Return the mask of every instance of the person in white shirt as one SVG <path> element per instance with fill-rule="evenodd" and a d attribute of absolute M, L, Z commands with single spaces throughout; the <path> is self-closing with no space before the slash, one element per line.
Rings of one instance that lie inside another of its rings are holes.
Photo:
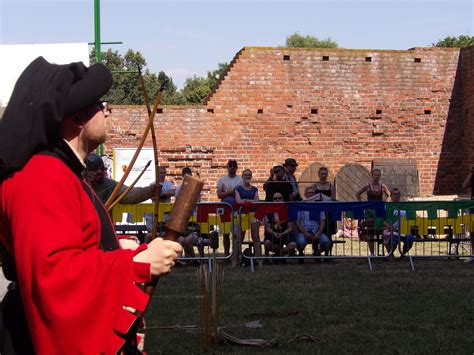
<path fill-rule="evenodd" d="M 229 203 L 233 205 L 236 203 L 235 194 L 235 188 L 242 184 L 242 178 L 236 174 L 238 168 L 238 164 L 236 160 L 230 159 L 227 164 L 228 174 L 220 178 L 217 183 L 217 197 L 223 202 Z M 230 255 L 230 233 L 224 233 L 223 237 L 224 251 L 224 255 L 226 256 Z"/>

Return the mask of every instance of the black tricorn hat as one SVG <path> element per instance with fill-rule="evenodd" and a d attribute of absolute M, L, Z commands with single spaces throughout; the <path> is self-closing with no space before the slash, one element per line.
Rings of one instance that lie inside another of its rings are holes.
<path fill-rule="evenodd" d="M 64 118 L 80 111 L 95 103 L 109 90 L 113 83 L 112 76 L 109 70 L 103 64 L 96 64 L 88 68 L 80 62 L 63 65 L 51 64 L 42 57 L 38 57 L 23 71 L 16 83 L 8 104 L 0 122 L 0 181 L 14 172 L 20 170 L 34 154 L 50 147 L 60 139 L 60 127 Z"/>
<path fill-rule="evenodd" d="M 112 75 L 108 68 L 101 64 L 95 64 L 88 68 L 83 65 L 83 63 L 74 63 L 75 65 L 70 65 L 70 70 L 74 72 L 75 79 L 69 91 L 64 107 L 64 117 L 67 117 L 84 109 L 96 103 L 111 87 L 113 83 Z"/>

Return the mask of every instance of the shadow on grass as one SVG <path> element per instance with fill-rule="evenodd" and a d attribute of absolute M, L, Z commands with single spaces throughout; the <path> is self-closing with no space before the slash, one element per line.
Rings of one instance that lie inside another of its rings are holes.
<path fill-rule="evenodd" d="M 439 353 L 473 354 L 474 349 L 474 339 L 470 333 L 474 325 L 474 267 L 458 261 L 437 261 L 423 260 L 418 263 L 416 272 L 411 271 L 407 261 L 395 262 L 377 261 L 372 272 L 368 271 L 366 262 L 342 261 L 331 264 L 279 265 L 263 267 L 253 274 L 248 269 L 226 267 L 222 292 L 220 326 L 231 326 L 258 320 L 263 327 L 250 329 L 239 325 L 225 330 L 240 339 L 255 338 L 267 339 L 277 338 L 279 342 L 277 346 L 265 349 L 234 346 L 223 344 L 206 350 L 202 346 L 200 332 L 188 332 L 182 329 L 159 329 L 166 326 L 200 325 L 196 269 L 190 268 L 175 270 L 171 275 L 160 280 L 160 286 L 149 308 L 146 319 L 148 327 L 145 344 L 146 354 L 253 353 L 273 354 L 282 353 L 328 354 L 333 353 L 394 354 Z M 288 342 L 292 337 L 305 333 L 321 340 L 317 342 L 300 341 Z"/>

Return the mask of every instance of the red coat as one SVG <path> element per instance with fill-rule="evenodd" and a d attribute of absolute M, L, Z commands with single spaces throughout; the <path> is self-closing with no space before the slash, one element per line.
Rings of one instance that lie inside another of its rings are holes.
<path fill-rule="evenodd" d="M 0 240 L 15 260 L 20 288 L 30 331 L 35 349 L 38 354 L 79 354 L 116 353 L 125 341 L 116 333 L 126 333 L 136 318 L 122 307 L 127 306 L 143 311 L 149 298 L 135 283 L 150 281 L 149 264 L 133 263 L 133 257 L 136 251 L 118 249 L 106 252 L 98 248 L 101 228 L 101 222 L 95 209 L 80 180 L 66 164 L 57 158 L 45 155 L 35 155 L 22 170 L 0 184 Z"/>

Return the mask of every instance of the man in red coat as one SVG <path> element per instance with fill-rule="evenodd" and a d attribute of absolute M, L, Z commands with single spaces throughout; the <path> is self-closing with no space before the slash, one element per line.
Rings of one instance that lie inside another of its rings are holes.
<path fill-rule="evenodd" d="M 87 68 L 81 63 L 62 65 L 50 64 L 40 56 L 28 66 L 17 81 L 9 103 L 0 122 L 0 235 L 4 273 L 13 282 L 3 301 L 4 336 L 2 354 L 34 353 L 41 354 L 67 353 L 72 354 L 113 354 L 123 349 L 127 354 L 135 352 L 125 335 L 136 319 L 133 310 L 143 311 L 150 298 L 138 286 L 156 276 L 169 273 L 181 249 L 180 244 L 158 238 L 147 244 L 139 245 L 129 240 L 118 240 L 107 212 L 99 199 L 84 179 L 86 156 L 105 140 L 108 112 L 99 100 L 112 86 L 112 75 L 105 66 L 97 64 Z"/>

